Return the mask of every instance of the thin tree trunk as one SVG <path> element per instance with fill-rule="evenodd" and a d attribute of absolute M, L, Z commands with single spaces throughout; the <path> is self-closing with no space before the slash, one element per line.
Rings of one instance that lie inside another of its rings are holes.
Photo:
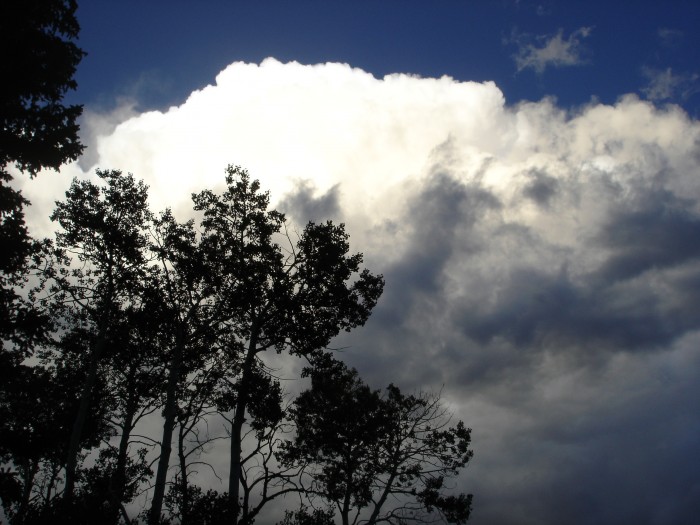
<path fill-rule="evenodd" d="M 100 330 L 95 348 L 90 359 L 88 373 L 83 384 L 79 408 L 73 425 L 69 443 L 65 469 L 66 469 L 66 479 L 64 491 L 64 499 L 68 504 L 72 500 L 75 482 L 75 473 L 77 466 L 77 459 L 80 448 L 80 441 L 82 437 L 82 433 L 90 406 L 93 392 L 97 379 L 97 374 L 100 360 L 106 346 L 107 332 L 106 326 L 103 326 Z"/>
<path fill-rule="evenodd" d="M 181 497 L 181 525 L 186 525 L 190 520 L 190 505 L 188 489 L 188 482 L 186 456 L 185 454 L 184 443 L 183 425 L 181 422 L 178 437 L 178 452 L 180 467 L 180 488 L 182 496 Z"/>
<path fill-rule="evenodd" d="M 44 497 L 44 501 L 43 510 L 45 511 L 49 508 L 51 500 L 52 500 L 51 495 L 52 490 L 54 490 L 57 479 L 63 464 L 57 464 L 55 463 L 51 465 L 51 476 L 48 483 L 47 482 L 46 491 Z"/>
<path fill-rule="evenodd" d="M 23 482 L 22 497 L 16 520 L 17 523 L 24 523 L 29 505 L 32 490 L 34 483 L 34 479 L 38 471 L 39 467 L 38 461 L 27 460 L 27 461 L 23 468 Z"/>
<path fill-rule="evenodd" d="M 395 479 L 396 473 L 394 469 L 386 483 L 385 488 L 380 498 L 376 503 L 374 507 L 373 511 L 368 520 L 366 525 L 374 525 L 379 516 L 381 510 L 387 499 Z"/>
<path fill-rule="evenodd" d="M 184 348 L 184 335 L 182 326 L 178 324 L 173 356 L 170 367 L 166 395 L 166 404 L 164 410 L 164 417 L 163 434 L 161 444 L 161 452 L 158 465 L 153 497 L 149 517 L 149 524 L 154 525 L 159 523 L 162 509 L 172 444 L 172 436 L 177 413 L 177 388 L 180 378 Z"/>
<path fill-rule="evenodd" d="M 96 383 L 99 364 L 107 344 L 107 334 L 111 316 L 112 303 L 114 296 L 113 269 L 112 258 L 110 253 L 107 274 L 106 306 L 100 313 L 98 320 L 99 331 L 95 348 L 90 359 L 88 373 L 84 382 L 78 412 L 71 433 L 66 462 L 66 481 L 64 489 L 64 501 L 68 506 L 72 500 L 75 482 L 75 473 L 77 465 L 77 458 L 80 448 L 80 441 L 90 405 L 94 388 Z"/>
<path fill-rule="evenodd" d="M 242 475 L 241 453 L 242 449 L 242 432 L 249 395 L 249 381 L 253 368 L 257 345 L 258 331 L 257 324 L 254 323 L 242 372 L 241 380 L 231 432 L 229 487 L 229 507 L 233 525 L 238 525 L 240 509 L 239 497 L 240 493 L 240 483 Z"/>
<path fill-rule="evenodd" d="M 111 507 L 110 517 L 114 523 L 118 523 L 120 508 L 126 485 L 126 471 L 130 434 L 133 428 L 133 420 L 136 410 L 136 403 L 133 398 L 137 394 L 132 390 L 129 394 L 126 411 L 124 418 L 117 459 L 116 469 L 110 489 Z"/>
<path fill-rule="evenodd" d="M 350 500 L 350 493 L 349 489 L 346 489 L 346 493 L 345 495 L 341 512 L 342 525 L 349 525 Z"/>

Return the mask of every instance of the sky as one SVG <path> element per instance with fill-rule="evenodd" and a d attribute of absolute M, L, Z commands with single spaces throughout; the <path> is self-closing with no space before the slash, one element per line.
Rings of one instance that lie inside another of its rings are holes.
<path fill-rule="evenodd" d="M 272 203 L 295 224 L 330 219 L 347 224 L 353 250 L 364 252 L 366 266 L 386 277 L 386 290 L 367 325 L 335 340 L 344 358 L 376 389 L 393 382 L 405 391 L 440 390 L 447 406 L 472 429 L 474 458 L 454 487 L 475 495 L 471 523 L 495 525 L 556 523 L 579 524 L 688 524 L 700 513 L 700 123 L 700 3 L 680 0 L 665 2 L 492 1 L 218 2 L 84 0 L 79 7 L 80 46 L 88 52 L 76 75 L 79 87 L 67 100 L 85 105 L 80 132 L 87 149 L 80 161 L 21 184 L 33 205 L 27 217 L 36 236 L 51 234 L 49 213 L 73 177 L 92 177 L 96 168 L 130 171 L 150 184 L 153 209 L 170 206 L 183 219 L 191 212 L 190 193 L 206 188 L 221 189 L 226 165 L 242 165 L 271 192 Z"/>

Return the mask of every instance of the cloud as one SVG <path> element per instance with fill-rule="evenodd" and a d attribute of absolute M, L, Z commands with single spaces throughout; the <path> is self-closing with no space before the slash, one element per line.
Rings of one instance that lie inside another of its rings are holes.
<path fill-rule="evenodd" d="M 280 210 L 287 214 L 298 224 L 303 224 L 308 221 L 319 222 L 327 220 L 338 220 L 342 215 L 338 202 L 338 192 L 339 184 L 335 185 L 322 195 L 314 196 L 314 191 L 313 184 L 306 180 L 298 181 L 298 186 L 279 203 Z"/>
<path fill-rule="evenodd" d="M 101 138 L 112 134 L 118 124 L 138 115 L 136 99 L 129 97 L 119 97 L 114 108 L 107 111 L 103 111 L 86 108 L 80 119 L 81 135 L 81 139 L 83 143 L 89 145 L 85 150 L 83 154 L 78 160 L 79 165 L 88 169 L 99 161 L 99 153 L 94 146 Z"/>
<path fill-rule="evenodd" d="M 662 101 L 679 99 L 684 101 L 700 91 L 700 75 L 693 73 L 684 73 L 674 74 L 671 67 L 664 69 L 657 69 L 646 66 L 642 68 L 642 75 L 647 79 L 648 84 L 640 90 L 649 100 L 656 101 Z"/>
<path fill-rule="evenodd" d="M 585 50 L 582 40 L 590 35 L 593 27 L 582 27 L 571 33 L 566 40 L 561 29 L 554 35 L 544 35 L 533 37 L 529 35 L 514 35 L 509 42 L 518 45 L 518 51 L 513 56 L 518 72 L 530 68 L 539 74 L 543 73 L 547 67 L 559 68 L 569 66 L 575 66 L 585 64 L 586 60 L 583 56 Z"/>
<path fill-rule="evenodd" d="M 700 420 L 695 401 L 700 395 L 700 258 L 697 240 L 700 233 L 700 125 L 675 106 L 659 108 L 630 94 L 613 105 L 592 104 L 573 112 L 556 106 L 552 100 L 508 105 L 497 85 L 395 74 L 380 79 L 344 64 L 304 65 L 267 60 L 260 65 L 235 63 L 220 73 L 215 84 L 193 93 L 186 102 L 167 111 L 123 115 L 122 121 L 97 133 L 88 119 L 83 129 L 95 154 L 93 166 L 71 164 L 60 175 L 44 174 L 32 181 L 19 179 L 33 204 L 29 216 L 34 232 L 51 232 L 46 216 L 72 176 L 91 177 L 95 166 L 131 171 L 150 184 L 154 209 L 171 206 L 184 218 L 189 212 L 189 193 L 207 187 L 221 189 L 226 164 L 243 164 L 296 224 L 329 218 L 346 222 L 353 249 L 364 252 L 367 266 L 386 275 L 386 292 L 366 326 L 334 341 L 344 357 L 376 388 L 394 382 L 404 389 L 442 389 L 447 404 L 473 429 L 475 458 L 460 480 L 459 489 L 475 493 L 474 523 L 682 523 L 692 521 L 700 510 L 699 458 Z"/>
<path fill-rule="evenodd" d="M 675 29 L 662 27 L 658 29 L 657 34 L 659 40 L 662 46 L 668 48 L 672 49 L 678 47 L 681 43 L 685 36 L 683 31 Z"/>

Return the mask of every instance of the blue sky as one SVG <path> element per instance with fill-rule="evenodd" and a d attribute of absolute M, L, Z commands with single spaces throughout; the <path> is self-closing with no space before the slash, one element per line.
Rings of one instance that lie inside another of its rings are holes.
<path fill-rule="evenodd" d="M 700 3 L 689 1 L 543 1 L 157 2 L 84 0 L 79 7 L 82 47 L 89 53 L 78 69 L 79 89 L 68 98 L 86 106 L 81 128 L 86 154 L 56 175 L 21 181 L 33 205 L 27 219 L 37 236 L 52 234 L 47 216 L 73 176 L 92 177 L 96 167 L 132 172 L 149 183 L 154 210 L 170 206 L 181 219 L 191 214 L 190 192 L 221 187 L 226 164 L 248 167 L 293 225 L 324 219 L 346 222 L 354 250 L 363 251 L 368 268 L 386 276 L 386 291 L 367 325 L 336 340 L 346 360 L 377 389 L 393 381 L 405 390 L 440 390 L 451 411 L 473 429 L 474 459 L 455 486 L 474 495 L 473 524 L 688 524 L 700 515 L 700 243 Z M 227 452 L 214 448 L 206 458 L 225 479 Z M 282 360 L 278 365 L 295 377 L 300 363 Z M 212 476 L 198 480 L 219 490 L 226 489 Z"/>
<path fill-rule="evenodd" d="M 75 98 L 86 104 L 110 104 L 114 95 L 137 94 L 144 109 L 182 102 L 191 91 L 212 82 L 216 73 L 234 61 L 259 62 L 268 56 L 309 65 L 328 61 L 347 63 L 378 76 L 398 72 L 430 77 L 448 75 L 458 80 L 495 81 L 510 104 L 554 95 L 564 107 L 586 104 L 594 97 L 611 104 L 621 95 L 631 93 L 681 105 L 695 117 L 700 107 L 700 55 L 700 5 L 690 0 L 653 1 L 538 1 L 482 0 L 317 2 L 311 1 L 226 2 L 207 0 L 195 3 L 178 0 L 172 2 L 96 1 L 81 3 L 78 14 L 82 27 L 81 44 L 89 53 L 78 70 L 79 90 Z M 543 49 L 558 36 L 571 54 L 571 62 L 559 62 L 554 58 L 517 66 L 516 55 Z M 647 92 L 653 80 L 666 81 L 667 91 Z"/>

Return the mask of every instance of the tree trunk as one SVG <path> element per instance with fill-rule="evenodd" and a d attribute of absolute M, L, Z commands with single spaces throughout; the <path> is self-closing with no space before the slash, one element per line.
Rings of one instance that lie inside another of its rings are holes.
<path fill-rule="evenodd" d="M 393 485 L 395 479 L 396 473 L 394 468 L 386 483 L 385 488 L 379 500 L 375 504 L 373 511 L 368 520 L 366 525 L 375 525 L 376 523 L 382 508 L 386 501 Z"/>
<path fill-rule="evenodd" d="M 106 346 L 108 329 L 111 317 L 112 303 L 114 296 L 113 269 L 112 259 L 110 253 L 107 275 L 106 305 L 100 312 L 98 319 L 99 332 L 95 348 L 90 359 L 88 373 L 84 382 L 78 412 L 71 433 L 66 462 L 66 480 L 64 490 L 64 502 L 68 505 L 72 502 L 75 480 L 75 472 L 77 465 L 77 458 L 80 448 L 80 441 L 90 405 L 94 387 L 96 383 L 98 367 Z"/>
<path fill-rule="evenodd" d="M 23 481 L 22 497 L 16 519 L 16 523 L 24 523 L 29 506 L 29 502 L 31 497 L 31 493 L 34 485 L 34 480 L 39 468 L 39 462 L 37 461 L 27 460 L 21 469 Z"/>
<path fill-rule="evenodd" d="M 136 401 L 132 398 L 137 395 L 134 389 L 129 394 L 126 411 L 124 417 L 117 459 L 117 463 L 110 490 L 110 507 L 110 519 L 116 524 L 119 519 L 119 515 L 126 484 L 126 471 L 130 434 L 133 428 L 133 420 L 136 410 Z"/>
<path fill-rule="evenodd" d="M 254 364 L 257 347 L 258 330 L 256 322 L 254 323 L 242 371 L 241 380 L 231 431 L 229 486 L 229 507 L 233 525 L 238 525 L 239 521 L 240 505 L 239 501 L 240 485 L 242 474 L 241 454 L 242 450 L 242 432 L 249 395 L 249 383 Z"/>
<path fill-rule="evenodd" d="M 186 525 L 190 520 L 190 500 L 188 490 L 187 466 L 184 445 L 183 423 L 180 423 L 180 428 L 178 438 L 178 452 L 180 467 L 180 479 L 179 479 L 181 494 L 181 507 L 180 511 L 181 515 L 181 525 Z"/>
<path fill-rule="evenodd" d="M 51 475 L 49 481 L 46 486 L 46 491 L 44 497 L 44 501 L 43 510 L 46 511 L 49 509 L 52 500 L 51 496 L 51 492 L 55 489 L 56 481 L 59 475 L 61 469 L 63 465 L 61 464 L 53 463 L 51 466 Z"/>
<path fill-rule="evenodd" d="M 162 509 L 172 444 L 172 436 L 177 413 L 177 388 L 180 378 L 184 348 L 184 335 L 182 326 L 178 324 L 174 350 L 169 372 L 166 395 L 166 402 L 164 410 L 164 417 L 163 434 L 161 444 L 161 452 L 158 465 L 153 497 L 148 521 L 150 525 L 155 525 L 159 523 Z"/>
<path fill-rule="evenodd" d="M 349 525 L 350 500 L 350 492 L 348 488 L 346 492 L 341 510 L 342 525 Z"/>
<path fill-rule="evenodd" d="M 66 471 L 66 479 L 64 491 L 64 501 L 69 504 L 72 499 L 75 482 L 75 473 L 77 466 L 77 459 L 80 448 L 80 441 L 82 437 L 82 433 L 90 406 L 93 392 L 97 379 L 97 374 L 100 360 L 106 346 L 107 332 L 106 326 L 103 326 L 100 330 L 95 348 L 90 359 L 88 373 L 83 384 L 79 408 L 72 428 L 65 467 Z"/>

